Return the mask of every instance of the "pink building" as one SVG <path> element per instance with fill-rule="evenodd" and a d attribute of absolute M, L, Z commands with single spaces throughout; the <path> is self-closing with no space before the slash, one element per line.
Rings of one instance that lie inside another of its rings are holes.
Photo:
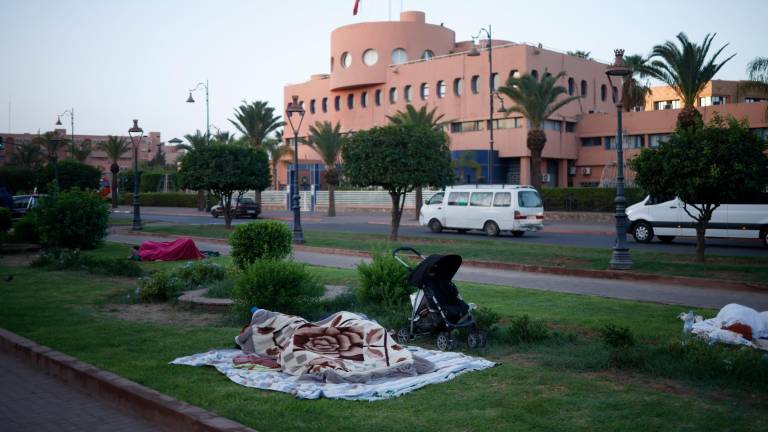
<path fill-rule="evenodd" d="M 536 46 L 493 39 L 493 71 L 489 70 L 486 41 L 480 41 L 481 56 L 468 56 L 472 41 L 455 41 L 455 32 L 443 26 L 426 23 L 424 12 L 402 12 L 399 21 L 358 23 L 337 28 L 331 33 L 330 74 L 313 74 L 307 82 L 284 86 L 284 106 L 297 94 L 304 105 L 306 116 L 300 134 L 305 135 L 310 125 L 318 121 L 340 122 L 344 131 L 355 131 L 388 124 L 387 117 L 411 104 L 418 108 L 425 105 L 445 117 L 453 159 L 474 160 L 479 169 L 464 167 L 459 174 L 468 182 L 486 182 L 489 170 L 489 76 L 495 89 L 504 84 L 509 76 L 526 73 L 537 74 L 566 72 L 561 85 L 567 88 L 569 95 L 581 95 L 580 99 L 563 108 L 544 124 L 548 140 L 543 152 L 542 172 L 546 186 L 595 186 L 615 176 L 615 111 L 604 63 L 584 59 Z M 491 159 L 494 183 L 530 183 L 530 153 L 526 146 L 527 120 L 520 116 L 494 113 L 494 153 Z M 763 130 L 768 126 L 763 115 L 766 108 L 765 99 L 733 95 L 724 98 L 717 92 L 734 92 L 737 85 L 723 81 L 713 81 L 701 96 L 706 119 L 715 111 L 749 118 L 752 127 Z M 631 149 L 654 145 L 674 128 L 677 109 L 656 112 L 634 112 L 625 117 L 625 132 Z M 299 146 L 299 175 L 312 183 L 320 183 L 323 162 L 309 147 Z M 654 89 L 646 110 L 673 108 L 667 88 Z M 278 181 L 285 185 L 293 163 L 285 158 L 278 173 Z M 285 137 L 290 141 L 292 133 L 286 129 Z"/>

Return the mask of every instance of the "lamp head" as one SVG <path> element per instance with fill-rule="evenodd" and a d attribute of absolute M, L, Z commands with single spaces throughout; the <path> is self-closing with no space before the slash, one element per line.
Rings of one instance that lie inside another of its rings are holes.
<path fill-rule="evenodd" d="M 130 137 L 134 147 L 138 147 L 140 139 L 143 135 L 143 130 L 138 125 L 138 119 L 133 119 L 133 125 L 128 131 Z"/>
<path fill-rule="evenodd" d="M 613 64 L 609 66 L 606 70 L 606 74 L 609 78 L 614 77 L 624 78 L 628 76 L 632 73 L 632 69 L 627 65 L 624 59 L 624 49 L 615 49 L 615 59 Z"/>
<path fill-rule="evenodd" d="M 305 113 L 305 111 L 300 101 L 299 100 L 299 96 L 293 94 L 292 100 L 288 105 L 286 111 L 288 117 L 292 117 L 294 113 L 299 115 L 303 117 Z"/>
<path fill-rule="evenodd" d="M 188 99 L 185 101 L 188 103 L 193 103 L 196 101 L 193 99 L 192 92 L 190 91 Z"/>
<path fill-rule="evenodd" d="M 59 126 L 63 125 L 62 124 L 60 120 L 60 117 L 62 116 L 57 116 L 57 120 L 55 124 L 55 125 Z"/>
<path fill-rule="evenodd" d="M 470 50 L 467 54 L 467 56 L 473 57 L 480 56 L 480 53 L 476 46 L 476 43 L 474 37 L 472 40 L 472 46 Z"/>

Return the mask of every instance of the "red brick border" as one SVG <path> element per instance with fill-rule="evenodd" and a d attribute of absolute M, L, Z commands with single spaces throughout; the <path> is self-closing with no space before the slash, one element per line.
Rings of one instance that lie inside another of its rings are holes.
<path fill-rule="evenodd" d="M 78 389 L 169 430 L 178 430 L 198 432 L 210 431 L 244 432 L 253 430 L 241 424 L 215 414 L 193 405 L 186 403 L 94 366 L 20 336 L 0 327 L 0 350 L 15 356 L 24 362 L 40 369 L 48 374 L 56 377 L 68 385 Z"/>

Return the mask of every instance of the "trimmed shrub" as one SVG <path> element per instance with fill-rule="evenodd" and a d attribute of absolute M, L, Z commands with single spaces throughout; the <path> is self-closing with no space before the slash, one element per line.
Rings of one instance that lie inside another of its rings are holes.
<path fill-rule="evenodd" d="M 601 329 L 601 337 L 603 341 L 609 349 L 609 364 L 614 367 L 619 368 L 636 368 L 643 365 L 643 359 L 639 350 L 635 348 L 636 343 L 634 335 L 628 327 L 617 326 L 609 324 Z"/>
<path fill-rule="evenodd" d="M 164 271 L 160 271 L 148 277 L 140 278 L 138 282 L 138 290 L 140 299 L 145 302 L 156 301 L 164 301 L 177 297 L 183 290 L 183 282 L 175 275 L 170 272 Z"/>
<path fill-rule="evenodd" d="M 509 343 L 513 344 L 530 343 L 538 342 L 546 339 L 550 337 L 550 332 L 542 321 L 538 320 L 533 320 L 526 314 L 521 316 L 512 318 L 506 332 L 505 336 Z"/>
<path fill-rule="evenodd" d="M 73 160 L 64 160 L 58 162 L 59 182 L 59 190 L 64 191 L 76 188 L 84 190 L 98 190 L 101 178 L 101 170 L 90 165 Z M 45 191 L 51 194 L 50 184 L 55 178 L 55 172 L 52 164 L 48 164 L 47 166 L 39 171 L 37 182 L 40 189 Z"/>
<path fill-rule="evenodd" d="M 52 249 L 45 251 L 32 262 L 32 266 L 37 267 L 45 267 L 50 270 L 62 270 L 85 271 L 90 273 L 111 276 L 115 276 L 136 277 L 141 275 L 142 271 L 137 263 L 126 259 L 104 258 L 91 256 L 82 254 L 79 249 Z"/>
<path fill-rule="evenodd" d="M 414 287 L 410 286 L 407 281 L 409 273 L 404 267 L 389 254 L 382 252 L 377 252 L 372 255 L 372 263 L 361 262 L 357 267 L 359 282 L 359 286 L 357 290 L 357 295 L 360 302 L 386 308 L 396 308 L 408 303 L 410 294 L 415 291 Z"/>
<path fill-rule="evenodd" d="M 237 281 L 233 293 L 233 298 L 236 310 L 244 317 L 250 316 L 250 310 L 253 306 L 283 313 L 300 315 L 307 311 L 310 307 L 324 292 L 324 288 L 315 275 L 311 274 L 304 265 L 291 261 L 266 259 L 256 261 L 246 268 Z"/>
<path fill-rule="evenodd" d="M 142 193 L 149 192 L 158 192 L 163 185 L 164 179 L 167 174 L 169 176 L 168 185 L 171 190 L 177 190 L 177 173 L 173 172 L 141 171 L 140 186 L 140 190 Z M 130 182 L 132 188 L 132 177 Z"/>
<path fill-rule="evenodd" d="M 54 197 L 48 197 L 42 200 L 38 216 L 40 239 L 46 247 L 78 249 L 91 249 L 97 246 L 106 235 L 108 226 L 108 206 L 100 196 L 93 192 L 88 192 L 75 189 L 67 192 L 63 192 Z"/>
<path fill-rule="evenodd" d="M 226 268 L 216 263 L 212 263 L 204 260 L 202 261 L 191 261 L 173 271 L 174 275 L 178 277 L 184 284 L 186 289 L 196 289 L 201 286 L 208 283 L 222 280 L 226 278 L 227 274 Z"/>
<path fill-rule="evenodd" d="M 615 210 L 615 205 L 614 201 L 616 194 L 615 188 L 585 188 L 543 188 L 540 192 L 545 210 L 550 211 L 573 211 L 596 212 L 611 212 Z M 628 205 L 641 201 L 647 194 L 638 188 L 626 188 L 625 193 Z"/>
<path fill-rule="evenodd" d="M 10 236 L 10 240 L 17 243 L 39 243 L 40 239 L 38 216 L 38 211 L 31 211 L 26 214 L 13 225 L 13 229 Z"/>
<path fill-rule="evenodd" d="M 497 325 L 501 318 L 500 314 L 487 307 L 479 307 L 471 312 L 477 324 L 480 329 L 489 331 L 494 329 Z"/>
<path fill-rule="evenodd" d="M 220 280 L 212 282 L 209 287 L 205 297 L 212 298 L 232 298 L 233 293 L 235 284 L 235 280 L 231 278 L 225 278 Z"/>
<path fill-rule="evenodd" d="M 285 223 L 275 221 L 261 221 L 238 225 L 230 236 L 229 242 L 232 247 L 231 257 L 240 270 L 261 259 L 267 259 L 278 260 L 286 257 L 292 252 L 292 233 Z"/>

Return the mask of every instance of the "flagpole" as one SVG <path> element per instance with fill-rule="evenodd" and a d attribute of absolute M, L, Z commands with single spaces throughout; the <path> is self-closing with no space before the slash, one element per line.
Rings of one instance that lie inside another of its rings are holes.
<path fill-rule="evenodd" d="M 391 14 L 391 0 L 388 0 L 388 21 L 392 21 Z"/>

